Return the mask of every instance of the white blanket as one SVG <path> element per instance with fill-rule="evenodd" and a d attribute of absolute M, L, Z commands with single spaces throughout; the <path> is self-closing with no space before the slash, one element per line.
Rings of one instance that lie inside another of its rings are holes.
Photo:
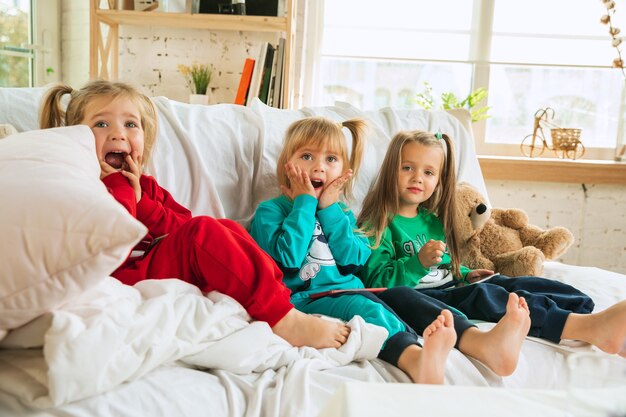
<path fill-rule="evenodd" d="M 32 345 L 43 339 L 43 358 L 39 349 L 0 351 L 0 390 L 6 391 L 37 407 L 43 408 L 64 404 L 108 391 L 125 382 L 137 380 L 158 366 L 176 361 L 193 367 L 221 369 L 240 374 L 261 373 L 266 370 L 290 367 L 290 379 L 298 379 L 306 369 L 320 370 L 347 364 L 354 360 L 375 358 L 387 334 L 386 330 L 366 323 L 358 316 L 349 322 L 352 329 L 348 342 L 338 349 L 295 348 L 273 333 L 265 322 L 252 322 L 243 308 L 231 298 L 215 292 L 205 297 L 194 287 L 178 280 L 148 280 L 129 288 L 111 277 L 74 302 L 14 332 L 2 343 L 6 346 Z"/>

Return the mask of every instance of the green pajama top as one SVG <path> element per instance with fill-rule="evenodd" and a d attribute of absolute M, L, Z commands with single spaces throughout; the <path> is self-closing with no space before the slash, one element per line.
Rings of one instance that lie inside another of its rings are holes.
<path fill-rule="evenodd" d="M 365 267 L 359 272 L 359 276 L 367 287 L 381 287 L 412 286 L 419 289 L 440 287 L 454 280 L 449 272 L 450 256 L 447 250 L 442 257 L 442 262 L 429 268 L 425 268 L 421 263 L 417 255 L 422 246 L 431 239 L 445 242 L 444 228 L 438 217 L 425 209 L 420 208 L 416 217 L 410 218 L 396 215 L 383 233 L 380 246 L 374 249 Z M 463 277 L 472 270 L 461 265 L 461 273 Z M 375 243 L 371 238 L 371 244 Z"/>

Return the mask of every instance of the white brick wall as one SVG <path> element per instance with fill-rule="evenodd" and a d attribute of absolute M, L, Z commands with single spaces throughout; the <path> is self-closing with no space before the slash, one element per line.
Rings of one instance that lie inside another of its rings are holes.
<path fill-rule="evenodd" d="M 278 43 L 278 35 L 269 33 L 224 31 L 214 32 L 197 29 L 184 29 L 149 27 L 120 26 L 119 58 L 119 78 L 142 86 L 151 95 L 156 96 L 163 95 L 175 100 L 187 102 L 190 92 L 177 68 L 179 64 L 191 65 L 195 62 L 212 64 L 215 69 L 210 86 L 213 98 L 211 103 L 232 103 L 235 97 L 245 59 L 249 57 L 257 59 L 262 41 Z"/>
<path fill-rule="evenodd" d="M 601 184 L 574 184 L 539 182 L 501 181 L 487 181 L 487 186 L 492 207 L 509 208 L 513 207 L 523 209 L 528 213 L 531 223 L 543 228 L 558 226 L 567 227 L 574 235 L 576 240 L 574 244 L 562 258 L 563 262 L 575 265 L 594 266 L 626 274 L 626 186 Z"/>

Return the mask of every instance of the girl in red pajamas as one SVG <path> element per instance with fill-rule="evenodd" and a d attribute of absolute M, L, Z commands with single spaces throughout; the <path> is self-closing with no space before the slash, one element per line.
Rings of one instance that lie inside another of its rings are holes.
<path fill-rule="evenodd" d="M 156 139 L 157 117 L 155 108 L 150 99 L 127 84 L 94 80 L 78 91 L 62 84 L 51 88 L 44 98 L 41 120 L 42 128 L 87 124 L 95 135 L 96 151 L 101 167 L 101 179 L 115 199 L 148 228 L 148 234 L 128 258 L 112 275 L 129 286 L 146 279 L 179 278 L 196 286 L 204 292 L 216 290 L 237 300 L 254 319 L 268 322 L 274 332 L 295 346 L 338 347 L 346 341 L 350 329 L 345 324 L 333 322 L 299 312 L 289 301 L 290 292 L 282 282 L 282 274 L 271 257 L 261 250 L 245 229 L 234 221 L 203 216 L 193 217 L 190 211 L 176 202 L 168 191 L 159 186 L 155 179 L 142 173 L 142 162 L 147 160 Z M 62 109 L 61 98 L 67 94 L 71 95 L 66 111 Z"/>

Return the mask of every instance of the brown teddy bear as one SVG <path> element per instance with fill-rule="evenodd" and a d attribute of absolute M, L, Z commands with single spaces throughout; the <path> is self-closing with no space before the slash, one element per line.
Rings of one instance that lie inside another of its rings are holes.
<path fill-rule="evenodd" d="M 489 209 L 479 191 L 467 183 L 462 183 L 457 187 L 456 198 L 456 224 L 461 254 L 461 264 L 473 269 L 489 269 L 507 276 L 541 276 L 544 260 L 553 260 L 564 254 L 574 241 L 572 233 L 564 227 L 556 227 L 545 230 L 529 224 L 527 214 L 519 209 Z"/>

